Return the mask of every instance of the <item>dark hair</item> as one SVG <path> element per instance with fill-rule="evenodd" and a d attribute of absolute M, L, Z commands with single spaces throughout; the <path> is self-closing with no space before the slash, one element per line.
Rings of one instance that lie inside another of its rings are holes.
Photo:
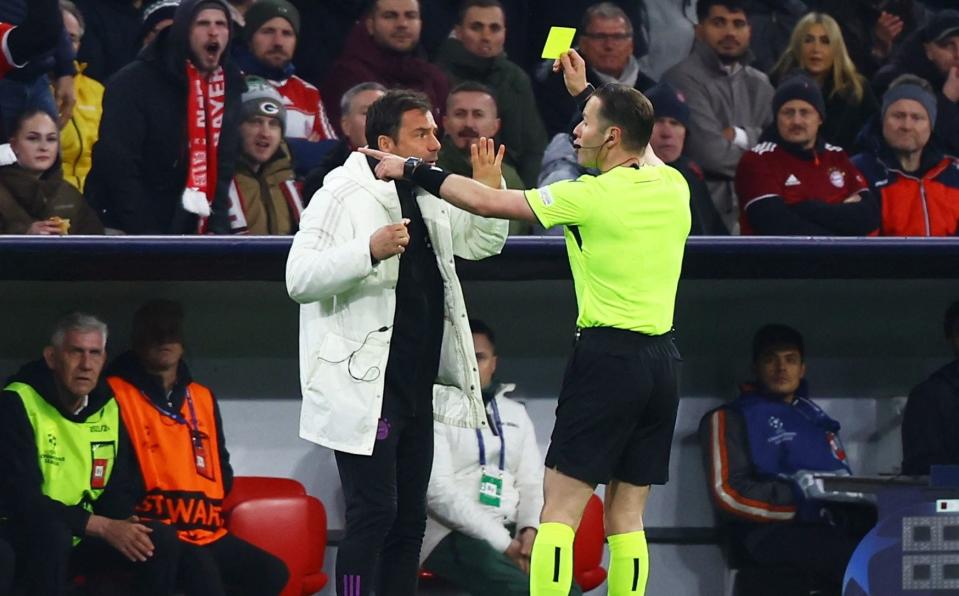
<path fill-rule="evenodd" d="M 486 336 L 486 337 L 495 350 L 496 344 L 495 335 L 492 329 L 483 321 L 479 319 L 469 319 L 469 325 L 472 333 Z"/>
<path fill-rule="evenodd" d="M 456 94 L 466 92 L 475 92 L 489 95 L 493 101 L 498 113 L 499 107 L 497 97 L 492 88 L 482 83 L 475 81 L 463 81 L 451 89 L 447 97 L 447 103 Z"/>
<path fill-rule="evenodd" d="M 367 18 L 372 16 L 378 4 L 379 0 L 368 0 L 365 5 L 365 7 L 361 14 L 361 18 Z M 416 0 L 418 9 L 422 10 L 421 0 Z"/>
<path fill-rule="evenodd" d="M 403 114 L 411 110 L 419 110 L 423 112 L 430 112 L 433 108 L 427 96 L 419 92 L 403 89 L 394 89 L 388 91 L 369 106 L 366 119 L 366 137 L 369 147 L 379 149 L 378 140 L 379 136 L 384 135 L 396 141 Z"/>
<path fill-rule="evenodd" d="M 944 318 L 944 331 L 946 339 L 952 339 L 958 334 L 959 330 L 959 301 L 955 301 L 946 310 Z"/>
<path fill-rule="evenodd" d="M 593 20 L 598 18 L 607 19 L 617 19 L 622 18 L 625 22 L 628 33 L 633 34 L 633 25 L 630 18 L 622 8 L 611 2 L 606 1 L 591 5 L 584 12 L 581 24 L 580 34 L 586 33 Z"/>
<path fill-rule="evenodd" d="M 696 7 L 697 22 L 702 23 L 707 19 L 713 6 L 722 6 L 731 12 L 742 12 L 748 16 L 744 0 L 699 0 Z"/>
<path fill-rule="evenodd" d="M 56 126 L 58 118 L 48 110 L 42 107 L 35 106 L 33 107 L 29 107 L 20 113 L 15 120 L 9 136 L 12 137 L 18 134 L 24 125 L 26 121 L 39 114 L 45 115 L 51 118 Z"/>
<path fill-rule="evenodd" d="M 649 142 L 655 121 L 654 109 L 650 101 L 640 92 L 631 86 L 615 83 L 607 83 L 598 88 L 592 95 L 600 101 L 599 116 L 609 124 L 619 126 L 622 130 L 623 146 L 628 149 L 637 150 L 645 148 Z"/>
<path fill-rule="evenodd" d="M 781 324 L 767 324 L 758 330 L 754 335 L 752 349 L 752 358 L 754 363 L 758 362 L 760 357 L 765 353 L 771 349 L 787 347 L 794 348 L 798 350 L 802 359 L 804 360 L 804 341 L 802 336 L 798 331 L 791 327 Z"/>
<path fill-rule="evenodd" d="M 141 348 L 147 346 L 173 342 L 182 344 L 184 335 L 183 329 L 184 313 L 183 307 L 179 302 L 163 299 L 154 299 L 143 304 L 134 314 L 132 328 L 132 343 L 135 348 Z"/>
<path fill-rule="evenodd" d="M 505 23 L 505 10 L 500 0 L 464 0 L 460 5 L 457 17 L 457 23 L 462 25 L 467 11 L 471 8 L 475 7 L 482 8 L 499 8 L 503 14 Z"/>

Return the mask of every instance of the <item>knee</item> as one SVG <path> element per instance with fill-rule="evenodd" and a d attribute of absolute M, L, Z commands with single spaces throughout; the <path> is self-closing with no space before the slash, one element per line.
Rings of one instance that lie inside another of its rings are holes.
<path fill-rule="evenodd" d="M 286 585 L 290 577 L 290 572 L 285 562 L 276 556 L 270 555 L 265 557 L 261 564 L 261 571 L 265 587 L 265 593 L 274 594 L 279 594 Z"/>
<path fill-rule="evenodd" d="M 369 533 L 378 533 L 385 536 L 397 518 L 397 507 L 396 500 L 352 508 L 347 511 L 346 518 L 347 528 L 352 533 L 356 532 Z"/>

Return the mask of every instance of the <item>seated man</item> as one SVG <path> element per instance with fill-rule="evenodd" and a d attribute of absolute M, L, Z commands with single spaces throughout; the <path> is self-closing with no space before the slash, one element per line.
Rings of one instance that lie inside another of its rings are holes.
<path fill-rule="evenodd" d="M 294 175 L 287 147 L 282 144 L 287 112 L 277 91 L 265 81 L 256 77 L 246 77 L 248 90 L 242 96 L 243 121 L 240 127 L 241 143 L 240 154 L 230 192 L 231 203 L 230 222 L 234 232 L 255 235 L 287 235 L 295 233 L 303 208 L 299 191 L 295 184 Z"/>
<path fill-rule="evenodd" d="M 307 204 L 314 194 L 322 187 L 325 176 L 335 169 L 343 165 L 351 153 L 358 148 L 366 145 L 366 115 L 370 105 L 386 93 L 387 89 L 379 83 L 370 81 L 355 85 L 344 93 L 340 101 L 340 127 L 343 134 L 330 151 L 324 156 L 319 165 L 310 172 L 304 181 L 303 195 Z"/>
<path fill-rule="evenodd" d="M 959 465 L 959 435 L 956 431 L 959 426 L 959 301 L 951 304 L 945 313 L 944 322 L 945 339 L 949 342 L 956 359 L 941 368 L 910 391 L 902 424 L 902 440 L 903 452 L 902 473 L 909 475 L 925 475 L 929 473 L 931 465 L 940 464 Z"/>
<path fill-rule="evenodd" d="M 434 460 L 427 494 L 429 515 L 421 555 L 425 568 L 477 596 L 515 594 L 529 594 L 529 559 L 543 502 L 543 480 L 542 461 L 532 422 L 523 405 L 506 396 L 516 385 L 492 383 L 497 364 L 494 332 L 480 320 L 470 320 L 484 403 L 490 424 L 482 429 L 459 428 L 438 422 L 434 424 Z M 578 596 L 581 592 L 574 586 L 570 593 Z"/>
<path fill-rule="evenodd" d="M 179 547 L 174 533 L 160 523 L 142 522 L 137 517 L 100 515 L 104 493 L 115 491 L 117 478 L 128 473 L 126 455 L 130 448 L 119 420 L 118 406 L 111 389 L 99 376 L 106 358 L 107 327 L 98 318 L 75 312 L 57 321 L 42 360 L 23 365 L 0 395 L 0 433 L 5 457 L 0 458 L 0 477 L 3 481 L 0 497 L 0 533 L 8 537 L 16 552 L 22 589 L 31 596 L 64 595 L 71 571 L 89 572 L 104 569 L 127 569 L 134 573 L 134 594 L 164 595 L 173 594 Z"/>
<path fill-rule="evenodd" d="M 668 165 L 680 171 L 690 187 L 691 235 L 729 235 L 711 199 L 701 168 L 683 153 L 689 125 L 690 113 L 684 95 L 667 83 L 660 83 L 646 92 L 647 97 L 653 105 L 655 118 L 650 144 L 656 155 Z"/>
<path fill-rule="evenodd" d="M 851 506 L 837 507 L 816 498 L 810 483 L 812 471 L 848 475 L 850 471 L 838 434 L 841 425 L 807 397 L 803 337 L 795 330 L 783 325 L 766 325 L 757 332 L 753 341 L 753 365 L 757 384 L 744 386 L 740 398 L 704 415 L 699 430 L 709 490 L 713 503 L 729 532 L 733 545 L 762 566 L 788 567 L 808 575 L 813 583 L 838 591 L 850 556 L 874 519 L 872 511 Z"/>
<path fill-rule="evenodd" d="M 307 172 L 318 163 L 331 144 L 320 141 L 336 140 L 336 134 L 328 119 L 319 90 L 295 74 L 296 69 L 292 62 L 300 31 L 300 17 L 296 7 L 286 0 L 258 0 L 245 13 L 244 44 L 238 45 L 235 53 L 238 65 L 246 76 L 253 75 L 268 80 L 278 91 L 286 108 L 285 123 L 285 137 L 292 151 L 297 171 Z"/>
<path fill-rule="evenodd" d="M 244 595 L 277 595 L 287 582 L 288 572 L 284 563 L 272 555 L 228 533 L 221 512 L 222 503 L 232 484 L 233 478 L 218 405 L 210 390 L 194 381 L 183 359 L 183 310 L 178 303 L 157 299 L 144 305 L 134 315 L 132 338 L 133 350 L 122 355 L 111 365 L 108 381 L 120 405 L 123 422 L 133 446 L 123 483 L 130 498 L 125 505 L 143 518 L 169 525 L 176 530 L 180 546 L 179 583 L 188 595 L 226 595 L 225 584 L 242 585 Z"/>
<path fill-rule="evenodd" d="M 784 81 L 776 91 L 773 101 L 773 112 L 777 121 L 764 134 L 758 145 L 744 155 L 736 170 L 736 192 L 739 198 L 741 215 L 740 226 L 742 234 L 779 235 L 864 236 L 875 232 L 879 226 L 879 212 L 865 181 L 842 148 L 826 144 L 819 135 L 825 112 L 824 101 L 815 81 L 803 75 L 797 75 Z"/>
<path fill-rule="evenodd" d="M 853 162 L 865 176 L 873 193 L 880 202 L 881 219 L 880 234 L 890 236 L 954 236 L 959 230 L 959 167 L 955 158 L 945 154 L 939 138 L 932 133 L 937 119 L 936 97 L 926 80 L 911 75 L 902 75 L 892 82 L 888 91 L 883 95 L 880 120 L 868 126 L 864 132 L 866 151 L 853 157 Z"/>

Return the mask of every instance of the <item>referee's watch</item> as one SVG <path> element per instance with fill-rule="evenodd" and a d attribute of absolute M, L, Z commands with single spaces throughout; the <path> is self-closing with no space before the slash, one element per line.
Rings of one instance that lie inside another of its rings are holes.
<path fill-rule="evenodd" d="M 421 164 L 423 160 L 419 158 L 411 156 L 407 158 L 404 164 L 403 174 L 405 179 L 412 181 L 413 178 L 413 174 L 417 167 Z"/>

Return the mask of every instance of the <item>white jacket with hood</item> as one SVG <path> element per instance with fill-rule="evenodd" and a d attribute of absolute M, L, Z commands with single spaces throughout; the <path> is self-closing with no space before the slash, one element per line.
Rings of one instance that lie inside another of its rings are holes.
<path fill-rule="evenodd" d="M 369 246 L 371 234 L 383 226 L 401 221 L 402 213 L 394 182 L 377 181 L 365 156 L 354 151 L 343 166 L 331 172 L 304 212 L 287 261 L 286 280 L 289 295 L 300 304 L 300 377 L 303 400 L 300 421 L 300 437 L 329 448 L 369 456 L 373 450 L 382 405 L 384 382 L 396 302 L 395 295 L 400 257 L 390 257 L 373 266 Z M 465 427 L 486 427 L 486 422 L 473 344 L 462 290 L 455 269 L 454 256 L 475 260 L 498 254 L 506 241 L 508 221 L 475 217 L 419 189 L 416 198 L 433 246 L 444 285 L 444 328 L 439 367 L 433 395 L 434 418 L 443 423 Z"/>

